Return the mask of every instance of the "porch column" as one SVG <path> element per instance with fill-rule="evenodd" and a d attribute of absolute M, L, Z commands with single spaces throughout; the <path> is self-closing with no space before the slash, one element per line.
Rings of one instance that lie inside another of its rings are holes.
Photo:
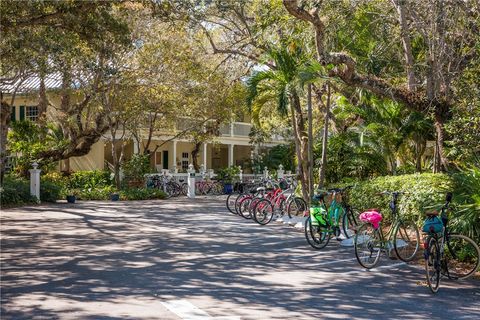
<path fill-rule="evenodd" d="M 175 140 L 172 141 L 173 145 L 172 160 L 172 164 L 171 169 L 175 170 L 176 168 L 176 157 L 177 151 L 176 153 L 177 141 Z"/>
<path fill-rule="evenodd" d="M 140 152 L 139 144 L 137 140 L 135 139 L 133 139 L 133 150 L 134 154 L 139 154 Z"/>
<path fill-rule="evenodd" d="M 228 167 L 233 166 L 233 154 L 234 144 L 229 144 L 228 147 Z"/>
<path fill-rule="evenodd" d="M 204 169 L 207 170 L 207 143 L 204 143 L 203 146 L 203 161 Z"/>

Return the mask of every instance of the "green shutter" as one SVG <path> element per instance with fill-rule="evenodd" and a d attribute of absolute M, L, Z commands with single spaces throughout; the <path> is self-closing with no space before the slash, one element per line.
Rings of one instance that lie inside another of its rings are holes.
<path fill-rule="evenodd" d="M 16 119 L 16 108 L 17 107 L 13 106 L 11 108 L 11 120 L 13 123 Z"/>
<path fill-rule="evenodd" d="M 20 121 L 25 119 L 25 106 L 20 106 L 20 110 L 19 119 Z"/>

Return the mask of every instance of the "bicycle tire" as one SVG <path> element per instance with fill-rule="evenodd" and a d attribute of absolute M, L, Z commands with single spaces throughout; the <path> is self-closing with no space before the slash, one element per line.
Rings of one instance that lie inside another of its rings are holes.
<path fill-rule="evenodd" d="M 355 236 L 354 241 L 355 255 L 360 265 L 366 269 L 370 269 L 374 267 L 378 264 L 380 256 L 381 250 L 381 244 L 380 237 L 378 229 L 375 229 L 372 224 L 366 223 L 360 227 L 358 231 Z"/>
<path fill-rule="evenodd" d="M 306 239 L 310 246 L 316 249 L 321 249 L 325 247 L 329 243 L 330 239 L 328 232 L 324 228 L 319 225 L 312 225 L 311 221 L 311 217 L 308 217 L 305 223 L 304 232 Z"/>
<path fill-rule="evenodd" d="M 287 213 L 290 219 L 294 217 L 295 216 L 302 216 L 303 212 L 307 210 L 307 205 L 304 199 L 300 197 L 295 197 L 288 203 L 287 208 Z"/>
<path fill-rule="evenodd" d="M 358 228 L 358 222 L 357 218 L 359 214 L 357 211 L 352 209 L 353 208 L 348 208 L 344 213 L 342 217 L 342 231 L 346 238 L 348 239 L 352 237 L 354 237 L 355 233 L 354 231 Z M 352 231 L 353 228 L 353 233 Z"/>
<path fill-rule="evenodd" d="M 446 239 L 445 243 L 443 256 L 446 263 L 446 268 L 442 270 L 442 274 L 451 279 L 460 280 L 466 279 L 472 276 L 479 270 L 480 264 L 480 247 L 470 238 L 460 234 L 449 234 Z"/>
<path fill-rule="evenodd" d="M 394 249 L 396 254 L 399 259 L 405 262 L 412 261 L 415 257 L 420 247 L 420 233 L 418 228 L 416 224 L 412 221 L 400 221 L 397 225 L 394 234 Z"/>
<path fill-rule="evenodd" d="M 431 236 L 427 239 L 426 243 L 426 247 L 424 256 L 425 262 L 425 267 L 427 283 L 430 289 L 435 294 L 438 290 L 440 282 L 440 267 L 441 269 L 440 252 L 438 242 L 436 238 Z"/>
<path fill-rule="evenodd" d="M 246 194 L 241 194 L 236 198 L 235 203 L 235 212 L 236 214 L 241 216 L 240 211 L 240 204 L 243 199 L 248 197 L 250 195 Z"/>
<path fill-rule="evenodd" d="M 272 219 L 274 214 L 274 207 L 272 203 L 267 199 L 261 199 L 255 203 L 253 210 L 253 220 L 261 225 L 265 225 L 269 223 Z"/>
<path fill-rule="evenodd" d="M 283 217 L 286 212 L 286 201 L 285 199 L 281 199 L 278 205 L 273 208 L 276 209 L 277 217 Z"/>
<path fill-rule="evenodd" d="M 189 195 L 188 194 L 188 183 L 182 183 L 181 188 L 181 193 L 185 196 Z"/>
<path fill-rule="evenodd" d="M 226 200 L 226 206 L 229 212 L 233 214 L 236 214 L 235 207 L 235 203 L 237 195 L 232 193 L 233 194 L 228 195 L 227 199 Z"/>
<path fill-rule="evenodd" d="M 253 199 L 248 197 L 246 198 L 241 200 L 239 206 L 239 215 L 246 219 L 251 219 L 250 210 L 249 210 L 251 203 Z"/>

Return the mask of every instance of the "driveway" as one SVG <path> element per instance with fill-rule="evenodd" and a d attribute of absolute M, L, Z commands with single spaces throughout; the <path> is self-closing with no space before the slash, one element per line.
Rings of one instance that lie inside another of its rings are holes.
<path fill-rule="evenodd" d="M 202 197 L 194 200 L 185 199 L 127 202 L 80 202 L 72 205 L 64 203 L 3 210 L 1 216 L 1 319 L 166 319 L 217 320 L 280 319 L 480 319 L 480 282 L 477 278 L 462 282 L 442 281 L 439 293 L 433 296 L 425 285 L 423 268 L 383 257 L 378 268 L 367 272 L 356 263 L 352 247 L 344 247 L 334 240 L 323 250 L 315 251 L 308 246 L 301 231 L 275 222 L 263 227 L 226 212 L 223 197 L 211 198 Z"/>

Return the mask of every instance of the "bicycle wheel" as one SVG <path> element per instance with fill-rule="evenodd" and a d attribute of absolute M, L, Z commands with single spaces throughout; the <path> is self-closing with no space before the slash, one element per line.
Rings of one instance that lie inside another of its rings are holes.
<path fill-rule="evenodd" d="M 203 191 L 204 187 L 202 182 L 198 181 L 196 182 L 195 183 L 195 195 L 202 195 L 203 193 Z"/>
<path fill-rule="evenodd" d="M 213 191 L 213 194 L 216 195 L 222 195 L 223 193 L 223 185 L 221 183 L 215 182 L 212 187 Z M 233 192 L 234 194 L 238 194 L 237 192 Z"/>
<path fill-rule="evenodd" d="M 239 214 L 246 219 L 250 219 L 252 218 L 249 210 L 251 203 L 253 199 L 247 197 L 240 201 L 239 208 Z"/>
<path fill-rule="evenodd" d="M 274 212 L 274 208 L 271 202 L 267 199 L 260 199 L 255 205 L 253 209 L 253 220 L 262 225 L 266 225 L 267 224 L 272 220 Z"/>
<path fill-rule="evenodd" d="M 437 239 L 431 236 L 426 242 L 427 246 L 425 250 L 425 266 L 427 282 L 431 291 L 435 294 L 438 290 L 440 281 L 440 264 L 441 266 L 440 258 L 440 254 L 439 245 Z"/>
<path fill-rule="evenodd" d="M 274 207 L 276 214 L 277 217 L 283 217 L 283 216 L 286 212 L 286 200 L 284 199 L 280 199 L 279 203 L 277 203 Z"/>
<path fill-rule="evenodd" d="M 303 198 L 298 197 L 294 197 L 290 202 L 287 207 L 287 213 L 290 219 L 291 218 L 295 216 L 303 216 L 303 214 L 307 209 L 307 205 Z"/>
<path fill-rule="evenodd" d="M 321 249 L 325 247 L 328 243 L 330 239 L 327 229 L 319 225 L 312 225 L 311 216 L 306 220 L 304 232 L 307 241 L 314 249 Z"/>
<path fill-rule="evenodd" d="M 394 235 L 394 248 L 395 252 L 399 259 L 406 262 L 412 261 L 417 253 L 419 249 L 420 245 L 420 236 L 418 228 L 416 224 L 412 221 L 400 221 L 397 226 Z"/>
<path fill-rule="evenodd" d="M 238 196 L 235 201 L 235 212 L 237 215 L 241 215 L 240 212 L 240 207 L 242 200 L 243 200 L 250 196 L 247 194 L 242 194 Z"/>
<path fill-rule="evenodd" d="M 344 213 L 342 219 L 342 229 L 343 233 L 347 239 L 352 237 L 355 235 L 355 231 L 358 227 L 358 222 L 357 217 L 359 216 L 359 212 L 350 208 L 348 208 Z"/>
<path fill-rule="evenodd" d="M 235 202 L 238 195 L 231 193 L 233 194 L 228 195 L 227 199 L 226 200 L 226 206 L 230 213 L 231 212 L 232 214 L 236 214 L 235 207 Z"/>
<path fill-rule="evenodd" d="M 183 183 L 181 186 L 181 193 L 185 196 L 189 195 L 188 194 L 188 185 L 187 183 Z"/>
<path fill-rule="evenodd" d="M 367 223 L 362 225 L 356 234 L 354 240 L 355 255 L 359 264 L 365 268 L 369 269 L 374 267 L 378 263 L 382 247 L 381 246 L 381 241 L 379 231 L 372 226 L 374 225 Z"/>
<path fill-rule="evenodd" d="M 480 259 L 479 261 L 480 253 L 479 246 L 470 238 L 466 236 L 458 234 L 449 234 L 446 239 L 446 241 L 443 254 L 446 262 L 446 267 L 441 273 L 452 279 L 466 279 L 475 274 L 479 269 Z"/>

